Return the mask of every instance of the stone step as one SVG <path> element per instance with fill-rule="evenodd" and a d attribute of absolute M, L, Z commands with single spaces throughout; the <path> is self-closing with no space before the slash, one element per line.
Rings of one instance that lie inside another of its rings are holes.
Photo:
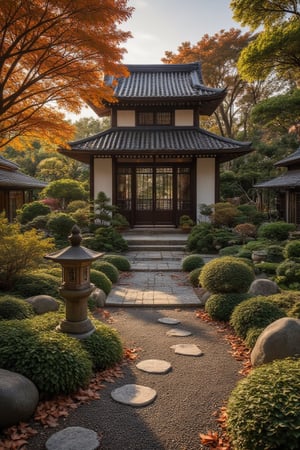
<path fill-rule="evenodd" d="M 169 239 L 171 238 L 165 239 L 158 238 L 152 239 L 145 239 L 129 238 L 127 239 L 126 240 L 129 246 L 130 245 L 155 245 L 159 246 L 160 245 L 169 246 L 178 245 L 185 246 L 187 241 L 185 240 L 187 239 L 177 239 L 179 238 L 173 239 Z"/>
<path fill-rule="evenodd" d="M 185 245 L 165 245 L 159 244 L 161 245 L 145 244 L 133 245 L 129 244 L 128 247 L 128 251 L 138 251 L 142 252 L 157 251 L 170 251 L 168 252 L 177 251 L 184 251 L 185 249 Z"/>

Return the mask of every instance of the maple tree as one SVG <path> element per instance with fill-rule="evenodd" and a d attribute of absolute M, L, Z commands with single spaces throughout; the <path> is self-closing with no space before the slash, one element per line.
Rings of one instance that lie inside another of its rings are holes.
<path fill-rule="evenodd" d="M 161 60 L 166 63 L 185 63 L 199 61 L 201 62 L 204 81 L 206 85 L 218 88 L 222 88 L 227 87 L 227 95 L 225 99 L 215 112 L 213 116 L 214 120 L 202 118 L 202 123 L 213 132 L 220 132 L 222 136 L 235 137 L 239 131 L 243 133 L 242 139 L 247 137 L 250 112 L 252 105 L 257 103 L 260 99 L 265 98 L 274 90 L 274 81 L 266 83 L 262 82 L 248 83 L 241 79 L 236 66 L 241 51 L 249 44 L 251 37 L 250 33 L 242 33 L 241 30 L 232 28 L 228 31 L 222 30 L 212 36 L 205 34 L 200 41 L 193 45 L 189 42 L 183 42 L 178 48 L 176 53 L 169 51 L 165 51 L 165 57 Z"/>
<path fill-rule="evenodd" d="M 130 36 L 129 32 L 122 31 L 119 26 L 131 16 L 132 8 L 127 6 L 127 0 L 0 0 L 0 146 L 4 146 L 15 139 L 14 147 L 19 136 L 26 136 L 51 140 L 56 145 L 73 136 L 74 127 L 64 120 L 62 110 L 78 113 L 84 104 L 89 104 L 101 109 L 103 99 L 112 100 L 112 90 L 104 84 L 103 74 L 112 75 L 126 75 L 126 68 L 120 64 L 125 49 L 120 46 Z"/>
<path fill-rule="evenodd" d="M 240 72 L 243 78 L 249 81 L 260 79 L 265 79 L 272 71 L 276 71 L 282 77 L 299 82 L 300 68 L 300 8 L 299 1 L 295 0 L 253 0 L 250 2 L 247 0 L 231 0 L 230 6 L 233 12 L 233 18 L 242 24 L 242 26 L 249 26 L 252 32 L 257 31 L 248 46 L 243 50 L 239 59 L 238 66 Z"/>

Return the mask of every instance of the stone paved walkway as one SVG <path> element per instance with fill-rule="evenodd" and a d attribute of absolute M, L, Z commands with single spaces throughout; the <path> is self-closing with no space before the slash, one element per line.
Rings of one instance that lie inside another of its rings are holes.
<path fill-rule="evenodd" d="M 149 251 L 145 252 L 128 252 L 126 255 L 131 263 L 131 272 L 125 275 L 121 275 L 119 282 L 112 290 L 107 298 L 106 303 L 107 306 L 167 306 L 200 306 L 200 301 L 189 281 L 186 273 L 182 272 L 181 267 L 181 263 L 185 253 L 181 251 Z"/>

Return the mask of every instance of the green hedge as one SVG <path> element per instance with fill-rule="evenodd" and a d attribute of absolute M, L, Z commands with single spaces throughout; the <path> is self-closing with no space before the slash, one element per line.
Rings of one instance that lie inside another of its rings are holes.
<path fill-rule="evenodd" d="M 102 272 L 99 271 L 95 269 L 91 269 L 90 272 L 90 279 L 91 283 L 95 284 L 96 287 L 103 290 L 104 291 L 106 295 L 108 295 L 112 288 L 112 283 L 110 279 Z"/>
<path fill-rule="evenodd" d="M 103 256 L 104 261 L 110 262 L 112 264 L 120 271 L 130 271 L 131 267 L 129 260 L 124 256 L 120 255 L 119 255 L 108 254 Z"/>
<path fill-rule="evenodd" d="M 24 298 L 43 294 L 52 296 L 53 297 L 59 297 L 59 288 L 61 284 L 61 280 L 57 277 L 53 275 L 45 273 L 40 272 L 38 273 L 33 273 L 21 275 L 16 278 L 14 282 L 13 291 L 16 294 Z"/>
<path fill-rule="evenodd" d="M 107 261 L 103 261 L 99 260 L 92 263 L 92 268 L 99 271 L 104 273 L 110 280 L 112 283 L 116 283 L 118 280 L 119 276 L 119 272 L 117 268 L 112 264 Z"/>
<path fill-rule="evenodd" d="M 300 446 L 300 404 L 299 400 L 300 384 L 300 359 L 283 359 L 254 369 L 245 379 L 241 380 L 231 394 L 227 406 L 227 432 L 234 449 L 239 450 L 264 450 L 268 449 L 289 450 L 298 450 Z"/>
<path fill-rule="evenodd" d="M 281 221 L 277 222 L 267 223 L 261 225 L 258 230 L 258 237 L 260 238 L 267 239 L 271 241 L 282 241 L 287 240 L 289 236 L 289 232 L 293 231 L 297 228 L 295 224 L 288 223 Z"/>

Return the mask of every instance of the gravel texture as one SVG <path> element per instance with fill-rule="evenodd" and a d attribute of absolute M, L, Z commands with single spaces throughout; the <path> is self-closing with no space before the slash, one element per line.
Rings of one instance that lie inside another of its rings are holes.
<path fill-rule="evenodd" d="M 140 348 L 138 359 L 134 362 L 124 366 L 124 379 L 117 379 L 115 383 L 106 383 L 106 388 L 100 391 L 101 398 L 84 405 L 71 412 L 67 418 L 60 420 L 58 428 L 50 429 L 38 428 L 39 434 L 31 438 L 25 450 L 44 450 L 47 439 L 54 433 L 67 427 L 80 426 L 93 430 L 101 435 L 100 450 L 200 450 L 199 434 L 218 429 L 213 413 L 226 402 L 230 393 L 240 378 L 239 371 L 242 365 L 229 354 L 230 347 L 215 327 L 198 319 L 194 309 L 187 309 L 125 308 L 107 308 L 114 322 L 110 325 L 119 331 L 126 348 Z M 147 386 L 157 391 L 157 397 L 152 404 L 139 408 L 132 407 L 115 402 L 111 397 L 111 391 L 126 384 L 132 383 Z M 167 374 L 150 374 L 137 369 L 134 364 L 145 359 L 160 359 L 169 361 L 173 367 Z M 167 325 L 157 322 L 160 317 L 170 317 L 180 320 L 180 327 L 192 332 L 191 336 L 179 338 L 165 335 L 175 325 Z M 184 356 L 176 354 L 170 347 L 180 343 L 196 344 L 204 352 L 201 357 Z"/>

